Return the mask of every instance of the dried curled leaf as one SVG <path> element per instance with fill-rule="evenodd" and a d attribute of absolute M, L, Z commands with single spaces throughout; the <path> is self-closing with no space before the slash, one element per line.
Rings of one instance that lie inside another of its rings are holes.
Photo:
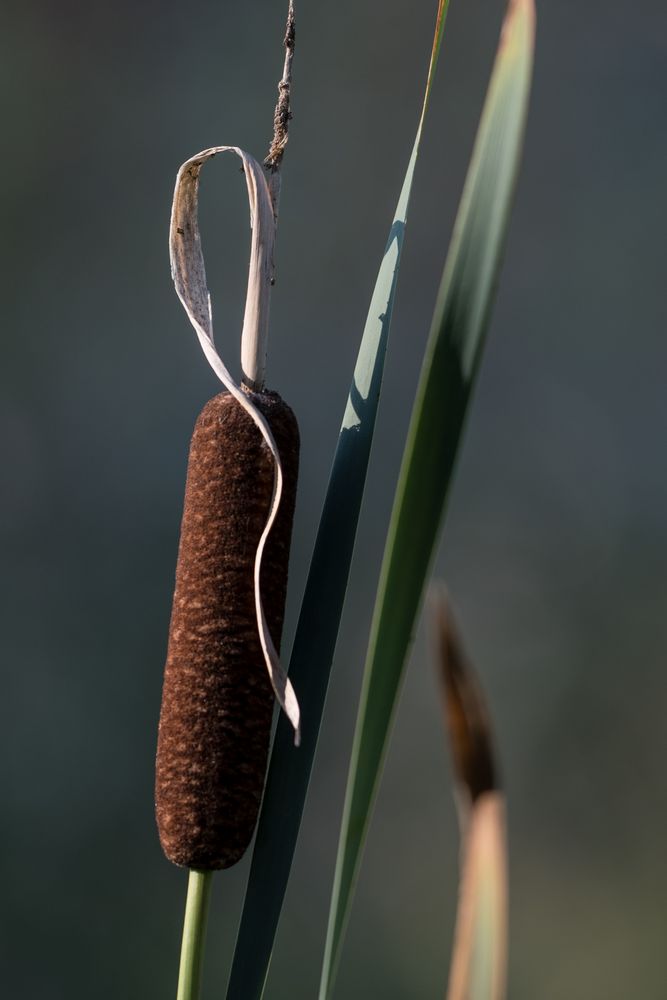
<path fill-rule="evenodd" d="M 272 499 L 268 519 L 258 544 L 254 565 L 255 602 L 259 635 L 267 668 L 277 700 L 293 726 L 297 745 L 300 737 L 300 711 L 294 691 L 281 664 L 269 631 L 260 590 L 260 572 L 266 542 L 275 521 L 283 490 L 283 472 L 277 446 L 266 420 L 247 393 L 235 381 L 219 355 L 214 342 L 211 300 L 207 285 L 198 219 L 198 200 L 199 178 L 202 165 L 219 153 L 232 152 L 242 159 L 248 194 L 252 234 L 248 284 L 242 338 L 242 368 L 250 389 L 261 390 L 263 380 L 263 359 L 265 355 L 275 236 L 275 219 L 271 197 L 261 166 L 253 157 L 238 147 L 219 146 L 204 150 L 187 160 L 178 171 L 172 209 L 170 231 L 170 254 L 172 275 L 176 291 L 196 332 L 204 354 L 221 382 L 249 414 L 259 429 L 273 457 L 275 470 Z"/>

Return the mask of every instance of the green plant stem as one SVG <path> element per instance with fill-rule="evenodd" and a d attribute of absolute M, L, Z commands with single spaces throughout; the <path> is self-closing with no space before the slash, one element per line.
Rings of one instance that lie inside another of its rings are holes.
<path fill-rule="evenodd" d="M 204 952 L 212 872 L 191 870 L 189 876 L 180 959 L 177 1000 L 198 1000 L 200 994 L 201 972 Z"/>

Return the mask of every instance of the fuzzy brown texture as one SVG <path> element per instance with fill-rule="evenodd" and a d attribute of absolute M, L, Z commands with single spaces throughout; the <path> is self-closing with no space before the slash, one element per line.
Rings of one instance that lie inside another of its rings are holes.
<path fill-rule="evenodd" d="M 206 404 L 196 423 L 191 443 L 159 728 L 156 770 L 156 813 L 161 844 L 169 861 L 202 871 L 230 867 L 242 857 L 254 832 L 265 777 L 274 699 L 257 629 L 253 579 L 254 560 L 258 542 L 266 523 L 272 494 L 273 466 L 271 454 L 251 418 L 231 395 L 221 393 Z M 252 396 L 272 430 L 283 463 L 284 491 L 277 519 L 265 548 L 260 582 L 265 612 L 274 644 L 279 650 L 284 614 L 289 553 L 298 468 L 299 434 L 294 414 L 276 393 L 266 392 Z"/>

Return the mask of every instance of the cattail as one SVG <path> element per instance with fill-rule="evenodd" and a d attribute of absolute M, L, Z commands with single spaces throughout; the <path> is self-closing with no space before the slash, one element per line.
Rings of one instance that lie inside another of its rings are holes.
<path fill-rule="evenodd" d="M 156 774 L 156 813 L 161 844 L 169 861 L 202 871 L 230 867 L 243 855 L 253 834 L 262 793 L 267 762 L 274 697 L 258 630 L 253 574 L 256 553 L 272 501 L 275 463 L 258 426 L 233 395 L 220 393 L 206 404 L 196 423 L 191 444 L 159 729 Z M 283 495 L 263 556 L 259 588 L 268 626 L 276 651 L 280 643 L 285 604 L 289 551 L 298 469 L 299 434 L 295 416 L 276 392 L 249 393 L 249 398 L 265 418 L 276 443 L 283 467 Z"/>

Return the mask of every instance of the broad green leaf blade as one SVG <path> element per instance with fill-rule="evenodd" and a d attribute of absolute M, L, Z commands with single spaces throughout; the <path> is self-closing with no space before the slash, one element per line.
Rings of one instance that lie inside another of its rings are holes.
<path fill-rule="evenodd" d="M 262 995 L 298 835 L 314 757 L 345 596 L 374 429 L 409 203 L 427 105 L 442 39 L 448 0 L 440 0 L 424 101 L 415 141 L 370 305 L 334 459 L 290 659 L 289 676 L 298 695 L 302 721 L 300 748 L 294 749 L 291 729 L 279 719 L 269 768 L 226 1000 L 256 1000 Z"/>
<path fill-rule="evenodd" d="M 462 862 L 456 926 L 447 1000 L 504 1000 L 506 987 L 507 945 L 507 857 L 503 798 L 499 790 L 489 711 L 481 685 L 465 653 L 443 591 L 439 592 L 434 603 L 438 648 L 438 671 L 441 681 L 443 712 L 453 759 L 462 840 L 461 857 Z"/>
<path fill-rule="evenodd" d="M 352 895 L 410 642 L 441 524 L 471 389 L 479 362 L 498 269 L 521 148 L 531 78 L 534 37 L 534 0 L 512 0 L 509 6 L 438 297 L 403 460 L 386 545 L 372 624 L 343 815 L 320 990 L 320 1000 L 330 997 Z"/>

